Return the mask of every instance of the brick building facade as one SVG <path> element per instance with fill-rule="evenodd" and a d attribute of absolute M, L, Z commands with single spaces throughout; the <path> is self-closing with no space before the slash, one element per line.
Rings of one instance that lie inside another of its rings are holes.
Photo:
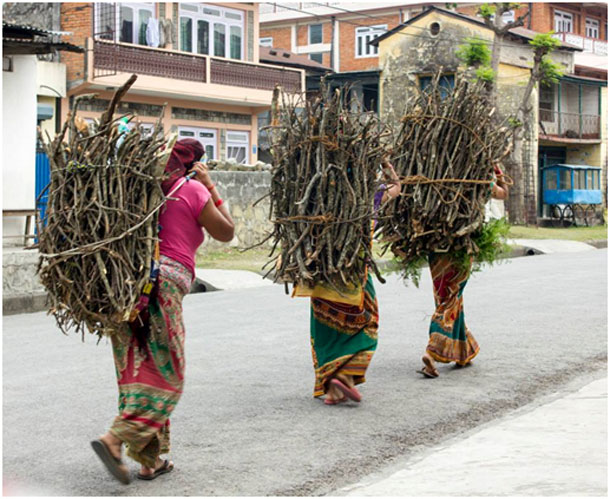
<path fill-rule="evenodd" d="M 98 98 L 81 107 L 79 113 L 89 123 L 100 116 L 112 94 L 134 72 L 139 78 L 124 99 L 124 104 L 119 111 L 135 114 L 134 124 L 147 132 L 160 116 L 165 130 L 178 133 L 179 137 L 197 138 L 204 146 L 209 159 L 234 159 L 238 162 L 255 163 L 258 155 L 258 132 L 257 115 L 270 108 L 272 91 L 277 83 L 288 90 L 299 92 L 304 89 L 304 72 L 299 69 L 280 67 L 259 63 L 259 44 L 258 3 L 180 3 L 176 2 L 90 3 L 66 3 L 61 4 L 61 30 L 72 33 L 66 41 L 87 47 L 87 55 L 69 54 L 61 57 L 67 68 L 68 95 L 62 108 L 64 120 L 76 95 L 95 92 Z"/>

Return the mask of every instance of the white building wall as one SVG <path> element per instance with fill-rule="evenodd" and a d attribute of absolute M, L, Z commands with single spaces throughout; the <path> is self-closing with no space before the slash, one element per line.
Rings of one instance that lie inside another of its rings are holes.
<path fill-rule="evenodd" d="M 37 56 L 13 56 L 13 71 L 3 71 L 3 129 L 2 136 L 3 144 L 2 151 L 3 209 L 35 209 L 35 158 L 37 103 Z M 25 223 L 24 219 L 3 217 L 3 236 L 23 234 Z M 15 243 L 19 243 L 19 239 L 10 239 Z"/>

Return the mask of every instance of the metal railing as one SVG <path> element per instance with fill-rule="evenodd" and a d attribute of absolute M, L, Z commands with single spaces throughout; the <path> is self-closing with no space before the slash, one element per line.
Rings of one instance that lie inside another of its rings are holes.
<path fill-rule="evenodd" d="M 113 72 L 121 72 L 155 76 L 246 88 L 265 90 L 272 90 L 278 84 L 288 91 L 301 92 L 301 72 L 296 71 L 243 62 L 167 50 L 98 40 L 93 41 L 93 65 L 95 78 Z"/>
<path fill-rule="evenodd" d="M 543 135 L 569 138 L 590 139 L 599 139 L 601 135 L 601 121 L 599 115 L 560 112 L 541 109 L 539 111 L 539 119 L 542 125 L 540 132 Z"/>

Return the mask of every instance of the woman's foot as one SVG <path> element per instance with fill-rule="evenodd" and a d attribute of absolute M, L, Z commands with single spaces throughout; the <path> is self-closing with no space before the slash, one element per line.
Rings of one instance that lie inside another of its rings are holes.
<path fill-rule="evenodd" d="M 329 384 L 338 390 L 345 396 L 350 399 L 356 402 L 361 402 L 362 396 L 358 390 L 355 387 L 353 376 L 339 373 L 332 379 Z"/>
<path fill-rule="evenodd" d="M 335 405 L 339 403 L 345 402 L 347 400 L 343 393 L 338 390 L 332 383 L 329 383 L 327 392 L 325 396 L 324 403 L 327 405 Z"/>
<path fill-rule="evenodd" d="M 142 466 L 137 476 L 139 479 L 146 480 L 152 480 L 163 474 L 171 472 L 173 470 L 174 466 L 173 462 L 169 460 L 164 460 L 160 458 L 157 458 L 156 464 L 155 468 L 151 468 Z"/>
<path fill-rule="evenodd" d="M 422 361 L 424 365 L 422 369 L 416 372 L 424 375 L 425 377 L 432 378 L 436 378 L 440 375 L 437 369 L 436 369 L 434 360 L 426 353 L 422 356 Z"/>
<path fill-rule="evenodd" d="M 130 479 L 128 469 L 121 459 L 121 453 L 122 441 L 108 432 L 96 440 L 91 442 L 92 448 L 109 471 L 116 479 L 125 484 L 130 484 Z"/>

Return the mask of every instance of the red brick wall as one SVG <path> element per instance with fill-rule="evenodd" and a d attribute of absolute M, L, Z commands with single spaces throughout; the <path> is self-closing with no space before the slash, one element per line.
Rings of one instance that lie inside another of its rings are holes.
<path fill-rule="evenodd" d="M 332 24 L 329 22 L 314 22 L 310 23 L 301 25 L 297 25 L 297 45 L 302 46 L 309 45 L 309 30 L 308 28 L 309 24 L 322 24 L 322 43 L 330 43 L 332 35 Z"/>
<path fill-rule="evenodd" d="M 272 48 L 280 48 L 291 52 L 291 28 L 289 27 L 265 29 L 261 28 L 259 38 L 272 37 L 273 41 Z"/>
<path fill-rule="evenodd" d="M 88 37 L 92 36 L 93 24 L 93 3 L 65 3 L 61 2 L 60 21 L 62 31 L 72 32 L 72 35 L 68 35 L 62 36 L 62 41 L 72 43 L 86 48 L 86 41 Z M 85 78 L 85 54 L 81 54 L 61 51 L 61 61 L 67 65 L 67 80 L 68 84 Z"/>
<path fill-rule="evenodd" d="M 353 71 L 377 69 L 379 65 L 378 57 L 374 57 L 356 58 L 356 31 L 357 27 L 354 24 L 362 26 L 383 25 L 387 25 L 388 31 L 400 24 L 399 14 L 397 13 L 391 15 L 375 18 L 377 19 L 363 18 L 356 20 L 350 20 L 349 23 L 339 21 L 340 53 L 340 71 Z"/>

